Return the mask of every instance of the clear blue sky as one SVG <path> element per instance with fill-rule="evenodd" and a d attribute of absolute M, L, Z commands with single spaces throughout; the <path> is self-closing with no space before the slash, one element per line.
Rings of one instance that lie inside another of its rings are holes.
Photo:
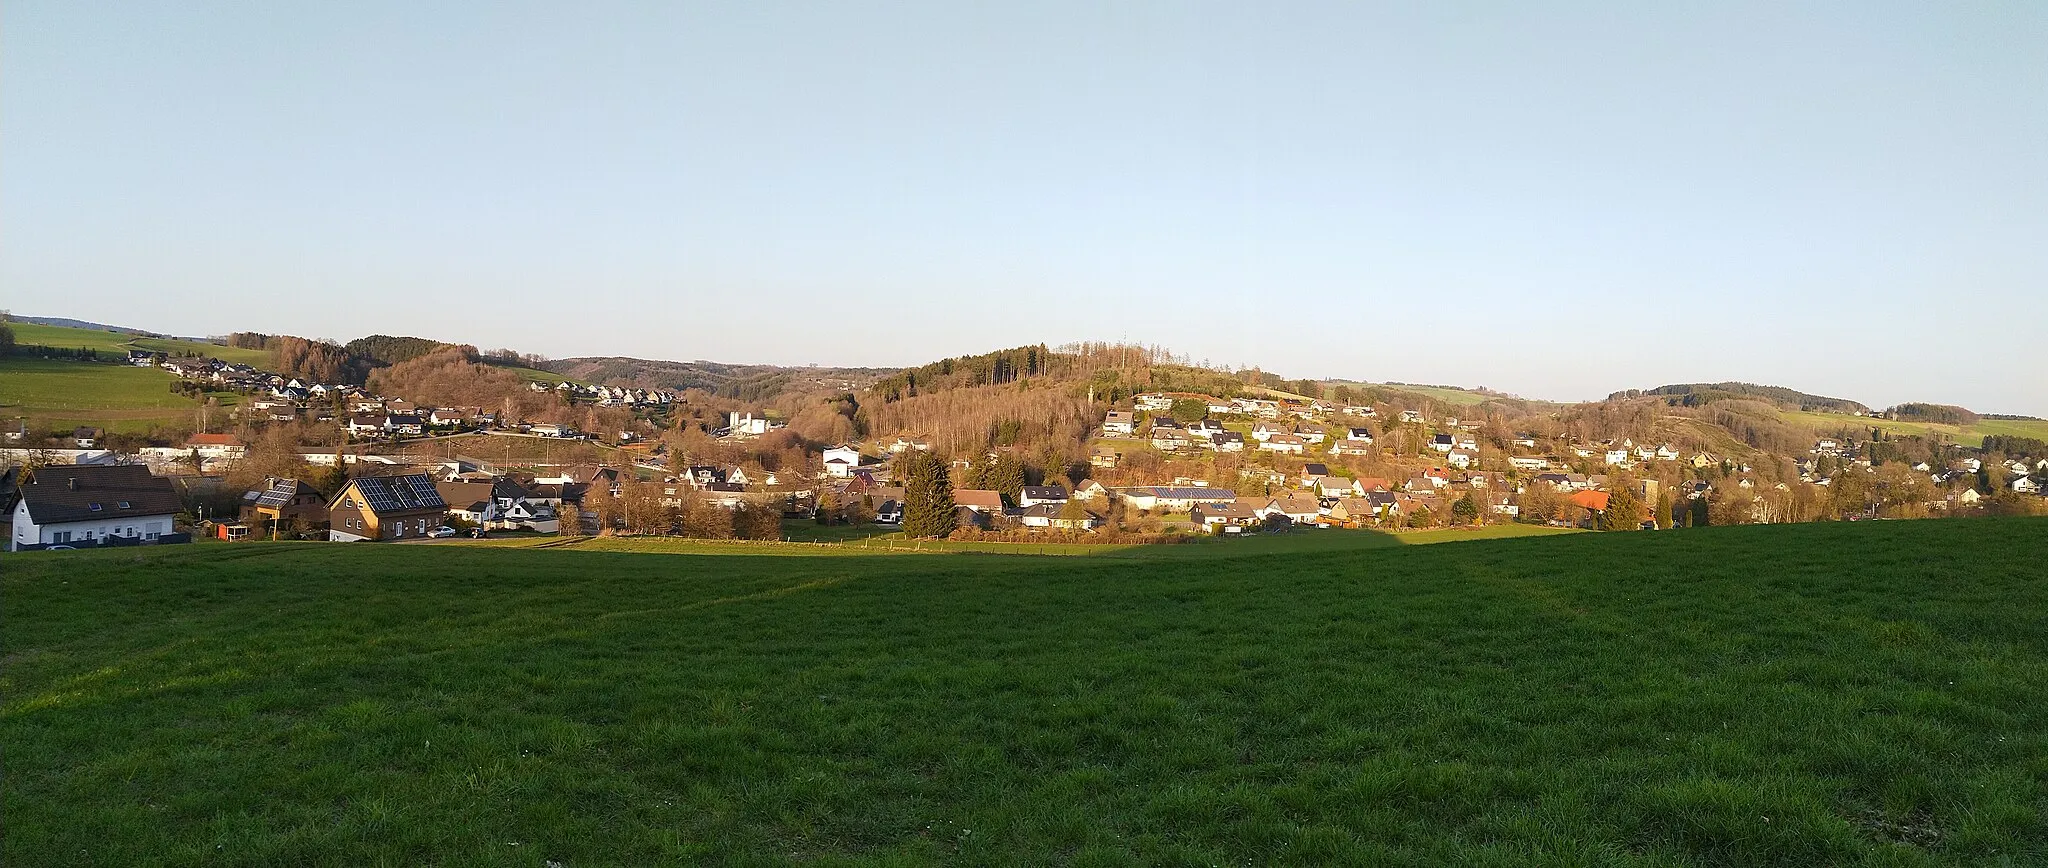
<path fill-rule="evenodd" d="M 1575 399 L 1670 382 L 1742 378 L 1883 403 L 1921 399 L 2048 416 L 2048 3 L 1504 4 L 992 3 L 85 3 L 9 2 L 0 25 L 0 307 L 184 333 L 250 329 L 346 339 L 370 332 L 413 334 L 562 356 L 598 354 L 756 362 L 898 365 L 1030 342 L 1126 338 L 1288 375 L 1484 385 L 1537 397 Z"/>

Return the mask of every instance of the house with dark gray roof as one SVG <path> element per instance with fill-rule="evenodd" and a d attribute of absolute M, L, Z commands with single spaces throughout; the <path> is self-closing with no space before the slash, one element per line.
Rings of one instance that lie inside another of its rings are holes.
<path fill-rule="evenodd" d="M 79 547 L 189 541 L 189 535 L 174 533 L 174 516 L 182 510 L 182 502 L 168 479 L 152 475 L 146 467 L 138 465 L 50 465 L 37 470 L 17 487 L 18 498 L 13 507 L 9 549 L 19 551 L 60 545 Z"/>

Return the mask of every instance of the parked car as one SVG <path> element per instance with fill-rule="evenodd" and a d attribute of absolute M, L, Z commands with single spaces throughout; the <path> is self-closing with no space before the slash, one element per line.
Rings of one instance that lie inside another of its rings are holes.
<path fill-rule="evenodd" d="M 440 526 L 428 532 L 427 536 L 431 538 L 450 538 L 456 536 L 457 532 L 454 528 L 447 526 Z"/>

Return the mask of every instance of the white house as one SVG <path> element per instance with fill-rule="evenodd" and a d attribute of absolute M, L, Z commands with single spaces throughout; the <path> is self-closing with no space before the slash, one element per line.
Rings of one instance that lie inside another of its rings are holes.
<path fill-rule="evenodd" d="M 1303 439 L 1292 434 L 1277 433 L 1271 435 L 1259 444 L 1259 449 L 1284 454 L 1303 454 L 1306 445 Z"/>
<path fill-rule="evenodd" d="M 1477 463 L 1478 459 L 1477 453 L 1466 449 L 1454 449 L 1446 455 L 1446 462 L 1450 465 L 1461 469 L 1468 468 Z"/>
<path fill-rule="evenodd" d="M 1284 425 L 1261 422 L 1254 424 L 1251 434 L 1253 439 L 1262 443 L 1277 435 L 1293 435 L 1291 429 Z"/>
<path fill-rule="evenodd" d="M 749 412 L 729 412 L 729 426 L 730 434 L 736 436 L 761 436 L 780 426 L 774 425 L 764 416 L 756 416 Z"/>
<path fill-rule="evenodd" d="M 843 444 L 825 450 L 822 455 L 827 475 L 837 478 L 847 478 L 852 476 L 854 471 L 859 468 L 861 455 L 858 450 L 849 445 Z"/>
<path fill-rule="evenodd" d="M 1113 410 L 1106 413 L 1103 425 L 1104 435 L 1128 436 L 1133 435 L 1135 428 L 1134 412 Z"/>
<path fill-rule="evenodd" d="M 1549 468 L 1549 462 L 1546 458 L 1523 456 L 1515 456 L 1508 459 L 1511 466 L 1518 470 L 1527 470 L 1540 471 Z"/>
<path fill-rule="evenodd" d="M 239 460 L 246 455 L 246 447 L 232 434 L 207 434 L 194 434 L 188 441 L 187 448 L 205 460 Z"/>
<path fill-rule="evenodd" d="M 36 471 L 31 480 L 18 486 L 20 497 L 13 510 L 10 550 L 58 545 L 85 547 L 108 544 L 110 540 L 152 544 L 174 534 L 173 518 L 183 507 L 169 479 L 153 476 L 144 465 L 49 465 Z"/>
<path fill-rule="evenodd" d="M 1236 499 L 1236 492 L 1228 489 L 1188 486 L 1142 486 L 1118 490 L 1118 494 L 1134 509 L 1178 511 L 1186 510 L 1198 503 L 1208 503 L 1230 501 Z"/>

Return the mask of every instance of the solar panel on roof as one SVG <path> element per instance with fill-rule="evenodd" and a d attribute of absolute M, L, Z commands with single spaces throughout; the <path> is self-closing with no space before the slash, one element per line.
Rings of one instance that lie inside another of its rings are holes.
<path fill-rule="evenodd" d="M 360 480 L 358 487 L 372 510 L 380 512 L 395 510 L 400 506 L 392 494 L 388 481 L 377 477 L 368 477 Z"/>

